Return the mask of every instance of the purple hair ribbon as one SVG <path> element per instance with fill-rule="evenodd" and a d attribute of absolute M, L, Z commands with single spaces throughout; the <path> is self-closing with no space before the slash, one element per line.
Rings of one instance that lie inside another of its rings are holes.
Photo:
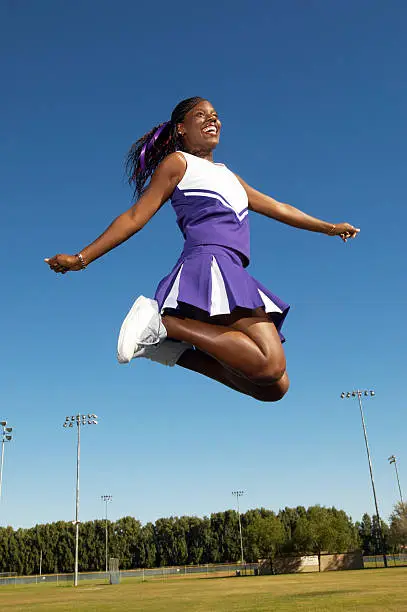
<path fill-rule="evenodd" d="M 170 121 L 167 121 L 160 126 L 155 132 L 153 136 L 143 145 L 140 155 L 139 161 L 139 165 L 142 172 L 144 172 L 145 168 L 145 156 L 147 151 L 152 148 L 155 143 L 164 130 L 170 125 Z"/>

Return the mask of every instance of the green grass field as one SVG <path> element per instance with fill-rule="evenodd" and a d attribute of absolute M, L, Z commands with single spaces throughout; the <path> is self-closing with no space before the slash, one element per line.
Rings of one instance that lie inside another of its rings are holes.
<path fill-rule="evenodd" d="M 110 585 L 94 583 L 83 584 L 77 587 L 48 584 L 0 587 L 0 611 L 19 610 L 26 612 L 33 610 L 66 611 L 96 611 L 185 612 L 247 612 L 306 611 L 331 612 L 368 610 L 372 612 L 390 612 L 407 610 L 407 568 L 383 569 L 272 576 L 208 578 L 197 577 L 177 577 L 163 581 L 155 580 L 142 582 L 128 578 L 119 585 Z"/>

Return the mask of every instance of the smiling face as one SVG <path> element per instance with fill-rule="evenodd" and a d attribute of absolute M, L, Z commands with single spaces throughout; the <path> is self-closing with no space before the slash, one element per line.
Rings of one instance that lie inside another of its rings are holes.
<path fill-rule="evenodd" d="M 216 147 L 219 142 L 221 123 L 215 110 L 209 101 L 204 100 L 200 102 L 195 106 L 186 114 L 183 122 L 177 124 L 177 131 L 182 137 L 185 150 L 197 154 L 204 156 L 210 154 Z"/>

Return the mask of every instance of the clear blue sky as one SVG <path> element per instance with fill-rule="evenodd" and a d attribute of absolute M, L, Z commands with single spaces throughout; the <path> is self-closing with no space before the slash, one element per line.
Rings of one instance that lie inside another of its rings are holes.
<path fill-rule="evenodd" d="M 187 514 L 203 515 L 233 507 L 232 489 L 243 489 L 242 509 L 319 504 L 343 508 L 357 521 L 365 511 L 373 513 L 371 489 L 357 402 L 340 400 L 340 391 L 374 387 L 377 396 L 364 404 L 381 514 L 387 518 L 397 498 L 395 476 L 386 458 L 393 453 L 398 457 L 401 480 L 407 494 L 406 405 L 406 310 L 405 235 L 407 224 L 405 197 L 407 124 L 406 37 L 407 4 L 402 0 L 323 0 L 180 2 L 2 0 L 0 4 L 1 75 L 2 93 L 0 100 L 1 243 L 2 277 L 0 367 L 0 415 L 16 428 L 14 441 L 6 447 L 0 525 L 24 526 L 61 519 L 71 520 L 74 514 L 75 433 L 61 427 L 66 415 L 81 411 L 98 413 L 100 424 L 82 431 L 81 520 L 102 516 L 101 494 L 112 494 L 111 519 L 130 514 L 145 522 L 163 516 Z M 178 100 L 195 95 L 205 96 L 215 105 L 223 121 L 222 141 L 215 155 L 256 188 L 331 222 L 348 221 L 362 228 L 358 239 L 345 245 L 338 239 L 296 230 L 260 217 L 252 216 L 252 274 L 293 306 L 285 326 L 287 359 L 293 387 L 281 403 L 263 405 L 192 373 L 141 361 L 122 367 L 115 361 L 116 337 L 123 317 L 137 294 L 152 295 L 157 283 L 172 267 L 183 245 L 168 204 L 137 237 L 82 272 L 61 277 L 50 273 L 42 258 L 61 252 L 74 253 L 96 237 L 113 218 L 131 204 L 131 193 L 124 180 L 123 158 L 131 143 L 154 125 L 167 119 Z"/>

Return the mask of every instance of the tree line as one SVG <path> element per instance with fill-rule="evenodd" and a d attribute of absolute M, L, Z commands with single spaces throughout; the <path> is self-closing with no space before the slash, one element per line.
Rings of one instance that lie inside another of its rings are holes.
<path fill-rule="evenodd" d="M 128 516 L 107 523 L 109 547 L 109 556 L 119 558 L 120 569 L 141 568 L 180 565 L 236 562 L 241 556 L 238 516 L 236 511 L 228 510 L 206 517 L 186 516 L 165 518 L 143 525 L 135 517 Z M 344 510 L 318 506 L 285 508 L 277 513 L 263 508 L 249 510 L 241 516 L 245 562 L 254 562 L 261 558 L 271 558 L 277 554 L 296 555 L 343 552 L 362 548 L 364 554 L 380 554 L 382 550 L 377 517 L 364 514 L 361 521 L 354 523 Z M 0 528 L 0 572 L 14 572 L 25 575 L 35 574 L 42 573 L 65 573 L 74 571 L 75 528 L 71 522 L 59 521 L 24 529 Z M 96 571 L 105 569 L 105 534 L 106 524 L 104 520 L 93 520 L 80 524 L 79 555 L 79 571 Z M 386 552 L 394 552 L 407 543 L 407 504 L 397 504 L 389 524 L 381 522 Z"/>

